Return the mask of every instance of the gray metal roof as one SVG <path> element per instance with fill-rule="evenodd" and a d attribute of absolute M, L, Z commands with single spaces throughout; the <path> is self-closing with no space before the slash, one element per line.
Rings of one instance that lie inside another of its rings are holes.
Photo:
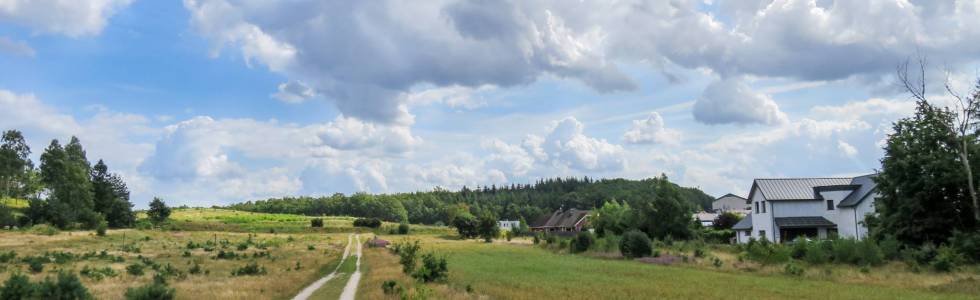
<path fill-rule="evenodd" d="M 752 215 L 750 214 L 748 215 L 742 219 L 731 228 L 734 230 L 751 230 L 752 226 Z"/>
<path fill-rule="evenodd" d="M 559 210 L 555 211 L 552 215 L 541 223 L 535 224 L 534 228 L 558 227 L 571 228 L 587 217 L 590 211 L 584 210 L 569 209 L 569 210 L 563 212 Z"/>
<path fill-rule="evenodd" d="M 875 190 L 876 185 L 873 179 L 876 175 L 872 174 L 870 175 L 866 175 L 853 178 L 852 183 L 850 184 L 860 186 L 837 205 L 839 207 L 850 207 L 855 206 L 871 195 Z"/>
<path fill-rule="evenodd" d="M 823 217 L 815 216 L 811 216 L 807 217 L 785 217 L 775 218 L 775 222 L 778 227 L 785 228 L 817 227 L 835 227 L 836 225 L 832 222 Z"/>
<path fill-rule="evenodd" d="M 852 178 L 786 178 L 784 179 L 756 179 L 754 184 L 767 200 L 811 200 L 815 199 L 814 187 L 825 186 L 850 185 Z M 752 189 L 751 193 L 755 193 L 757 189 Z M 753 195 L 749 194 L 750 200 Z"/>

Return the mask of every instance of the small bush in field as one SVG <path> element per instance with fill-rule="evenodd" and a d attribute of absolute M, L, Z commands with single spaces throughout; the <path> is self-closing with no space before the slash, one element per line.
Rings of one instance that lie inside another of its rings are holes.
<path fill-rule="evenodd" d="M 387 280 L 382 283 L 382 289 L 384 294 L 389 295 L 397 295 L 401 294 L 402 290 L 402 289 L 395 280 Z"/>
<path fill-rule="evenodd" d="M 97 226 L 96 229 L 97 236 L 105 236 L 108 228 L 108 224 L 107 222 L 103 220 L 104 221 L 100 221 Z"/>
<path fill-rule="evenodd" d="M 67 272 L 59 272 L 56 281 L 52 281 L 51 278 L 46 278 L 41 282 L 36 285 L 34 295 L 37 299 L 93 299 L 93 297 L 80 281 L 76 274 Z"/>
<path fill-rule="evenodd" d="M 442 281 L 446 279 L 448 275 L 448 265 L 446 259 L 443 257 L 436 257 L 435 254 L 430 252 L 422 255 L 422 264 L 412 276 L 417 279 L 421 280 L 425 282 Z"/>
<path fill-rule="evenodd" d="M 808 244 L 806 252 L 803 258 L 805 261 L 813 265 L 817 265 L 829 263 L 831 260 L 830 241 L 815 241 L 817 242 L 806 243 Z"/>
<path fill-rule="evenodd" d="M 58 229 L 50 225 L 46 224 L 38 224 L 31 227 L 30 231 L 35 234 L 42 235 L 52 236 L 58 234 Z"/>
<path fill-rule="evenodd" d="M 595 237 L 589 232 L 584 231 L 578 233 L 575 238 L 572 244 L 572 252 L 578 253 L 588 251 L 595 243 Z"/>
<path fill-rule="evenodd" d="M 322 218 L 313 218 L 315 219 L 311 219 L 311 227 L 316 228 L 322 228 L 324 224 L 324 223 Z"/>
<path fill-rule="evenodd" d="M 0 289 L 0 299 L 30 299 L 35 289 L 35 284 L 31 283 L 29 278 L 23 274 L 15 273 L 9 278 L 7 280 Z"/>
<path fill-rule="evenodd" d="M 894 236 L 889 235 L 884 238 L 880 241 L 878 243 L 879 246 L 885 259 L 890 260 L 895 260 L 901 258 L 901 242 L 897 240 Z"/>
<path fill-rule="evenodd" d="M 39 273 L 43 271 L 44 266 L 42 262 L 40 260 L 36 259 L 31 259 L 33 260 L 28 261 L 29 270 L 34 273 Z"/>
<path fill-rule="evenodd" d="M 649 237 L 641 231 L 634 230 L 628 232 L 623 235 L 620 241 L 620 246 L 619 246 L 621 254 L 628 259 L 642 257 L 650 255 L 652 248 Z"/>
<path fill-rule="evenodd" d="M 958 253 L 963 254 L 966 260 L 975 263 L 980 263 L 980 232 L 969 233 L 965 232 L 955 231 L 949 240 L 950 244 L 950 247 L 957 251 Z"/>
<path fill-rule="evenodd" d="M 406 242 L 400 243 L 395 245 L 396 252 L 399 256 L 399 261 L 403 268 L 403 272 L 406 274 L 412 274 L 415 270 L 416 266 L 416 262 L 418 258 L 418 254 L 421 250 L 421 246 L 418 240 L 413 243 Z"/>
<path fill-rule="evenodd" d="M 85 266 L 79 273 L 81 275 L 94 280 L 98 281 L 104 278 L 109 277 L 115 277 L 119 274 L 109 267 L 97 268 L 93 268 L 89 266 Z"/>
<path fill-rule="evenodd" d="M 243 266 L 238 268 L 232 271 L 232 276 L 246 276 L 263 275 L 267 273 L 266 269 L 264 267 L 260 266 L 255 262 L 251 262 Z"/>
<path fill-rule="evenodd" d="M 787 263 L 784 268 L 784 272 L 785 274 L 798 277 L 803 275 L 805 271 L 804 270 L 803 268 L 795 263 Z"/>
<path fill-rule="evenodd" d="M 125 298 L 128 300 L 167 300 L 174 299 L 176 295 L 176 290 L 168 286 L 164 277 L 159 275 L 154 277 L 154 281 L 143 286 L 134 288 L 128 288 L 125 293 Z"/>
<path fill-rule="evenodd" d="M 712 265 L 717 268 L 720 268 L 722 265 L 723 263 L 720 258 L 714 257 L 712 259 Z"/>
<path fill-rule="evenodd" d="M 126 268 L 128 274 L 135 276 L 142 276 L 144 273 L 144 266 L 138 263 L 129 264 Z"/>
<path fill-rule="evenodd" d="M 15 251 L 11 250 L 10 251 L 2 253 L 0 253 L 0 263 L 6 263 L 12 261 L 16 258 L 17 254 Z"/>
<path fill-rule="evenodd" d="M 402 223 L 398 225 L 397 233 L 401 235 L 405 235 L 409 233 L 410 229 L 410 225 L 406 223 Z"/>
<path fill-rule="evenodd" d="M 187 271 L 191 274 L 200 274 L 202 271 L 202 269 L 199 263 L 195 262 L 194 262 L 193 266 Z"/>
<path fill-rule="evenodd" d="M 943 246 L 937 249 L 937 254 L 934 259 L 930 264 L 933 269 L 938 272 L 948 272 L 952 271 L 957 268 L 958 265 L 964 261 L 963 256 L 954 249 L 950 247 Z"/>
<path fill-rule="evenodd" d="M 705 257 L 706 251 L 703 246 L 699 246 L 695 248 L 693 253 L 694 257 L 699 258 Z"/>
<path fill-rule="evenodd" d="M 541 240 L 540 239 L 538 234 L 534 234 L 532 240 L 533 244 L 537 245 L 538 244 L 539 244 Z"/>
<path fill-rule="evenodd" d="M 381 220 L 374 218 L 358 218 L 353 222 L 353 226 L 358 227 L 379 228 L 382 224 Z"/>

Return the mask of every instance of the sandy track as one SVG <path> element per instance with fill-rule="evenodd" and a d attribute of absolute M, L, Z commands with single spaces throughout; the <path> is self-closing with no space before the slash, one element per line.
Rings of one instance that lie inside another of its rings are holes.
<path fill-rule="evenodd" d="M 362 251 L 362 243 L 360 242 L 359 235 L 356 236 L 357 245 L 356 256 L 357 256 L 356 267 L 355 272 L 351 276 L 346 285 L 340 297 L 340 300 L 354 300 L 361 276 L 360 267 L 361 263 Z"/>
<path fill-rule="evenodd" d="M 353 234 L 348 236 L 348 242 L 340 261 L 332 272 L 326 276 L 318 280 L 302 290 L 302 291 L 293 298 L 293 300 L 307 300 L 314 292 L 320 288 L 326 283 L 335 277 L 337 273 L 337 271 L 344 262 L 349 255 L 351 250 L 352 240 Z M 358 239 L 358 247 L 357 251 L 358 259 L 358 266 L 359 268 L 360 254 L 361 252 L 359 238 Z"/>

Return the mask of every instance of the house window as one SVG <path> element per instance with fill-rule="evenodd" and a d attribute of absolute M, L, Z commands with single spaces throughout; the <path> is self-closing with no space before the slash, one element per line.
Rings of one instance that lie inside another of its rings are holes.
<path fill-rule="evenodd" d="M 762 213 L 766 213 L 766 202 L 764 201 L 762 201 Z"/>
<path fill-rule="evenodd" d="M 760 239 L 763 238 L 767 238 L 766 235 L 766 231 L 764 230 L 759 230 L 759 235 Z"/>
<path fill-rule="evenodd" d="M 827 210 L 834 210 L 834 204 L 833 200 L 828 200 L 826 201 L 827 205 Z"/>
<path fill-rule="evenodd" d="M 760 211 L 759 204 L 759 202 L 755 202 L 755 212 L 757 215 Z"/>

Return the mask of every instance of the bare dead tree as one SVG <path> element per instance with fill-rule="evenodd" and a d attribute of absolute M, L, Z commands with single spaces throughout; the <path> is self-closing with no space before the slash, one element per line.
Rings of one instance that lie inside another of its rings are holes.
<path fill-rule="evenodd" d="M 967 179 L 968 189 L 972 202 L 972 209 L 975 220 L 980 222 L 980 201 L 978 201 L 978 193 L 970 162 L 969 146 L 976 138 L 974 133 L 978 127 L 980 119 L 980 77 L 972 92 L 968 96 L 964 96 L 952 87 L 949 68 L 947 66 L 944 84 L 946 93 L 956 100 L 955 109 L 951 111 L 954 117 L 954 123 L 949 125 L 948 129 L 955 138 L 957 146 L 954 148 L 960 160 Z M 917 58 L 919 78 L 911 78 L 909 74 L 909 59 L 897 67 L 897 77 L 907 92 L 914 98 L 920 101 L 928 102 L 926 94 L 926 77 L 925 73 L 927 62 L 923 56 Z"/>

